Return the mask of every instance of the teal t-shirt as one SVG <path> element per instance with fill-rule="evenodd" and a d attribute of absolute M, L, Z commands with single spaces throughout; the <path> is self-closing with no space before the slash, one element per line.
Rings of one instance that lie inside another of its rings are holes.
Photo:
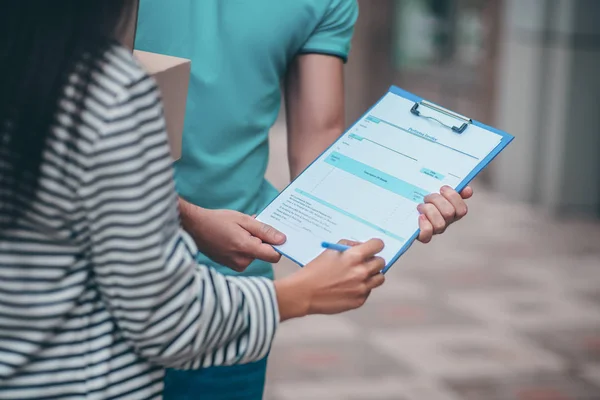
<path fill-rule="evenodd" d="M 358 13 L 357 0 L 140 0 L 135 49 L 186 58 L 193 62 L 188 95 L 181 156 L 175 166 L 176 187 L 180 196 L 194 204 L 211 209 L 232 209 L 251 215 L 261 211 L 278 192 L 264 178 L 268 160 L 268 133 L 278 116 L 281 100 L 281 82 L 291 61 L 298 55 L 304 53 L 322 53 L 347 58 L 354 26 Z M 242 274 L 272 277 L 272 268 L 267 262 L 256 261 Z M 199 254 L 199 261 L 217 268 L 221 273 L 234 274 L 231 269 L 220 266 Z"/>

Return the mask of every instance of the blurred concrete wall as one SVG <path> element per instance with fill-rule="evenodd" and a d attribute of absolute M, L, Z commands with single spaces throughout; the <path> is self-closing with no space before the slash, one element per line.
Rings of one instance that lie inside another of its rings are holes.
<path fill-rule="evenodd" d="M 512 198 L 543 205 L 557 213 L 580 213 L 591 215 L 600 214 L 600 0 L 504 0 L 500 64 L 498 70 L 497 126 L 517 135 L 515 145 L 499 158 L 493 179 L 495 187 Z"/>

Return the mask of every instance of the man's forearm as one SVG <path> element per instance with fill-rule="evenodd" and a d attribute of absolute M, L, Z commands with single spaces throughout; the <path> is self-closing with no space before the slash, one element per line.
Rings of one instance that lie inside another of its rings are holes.
<path fill-rule="evenodd" d="M 333 143 L 343 132 L 343 127 L 337 127 L 322 131 L 317 134 L 303 135 L 308 139 L 300 143 L 297 142 L 289 145 L 288 153 L 290 173 L 291 179 L 294 179 Z"/>
<path fill-rule="evenodd" d="M 344 127 L 344 108 L 343 63 L 338 57 L 316 54 L 308 54 L 297 57 L 289 67 L 285 82 L 285 89 L 286 121 L 288 133 L 288 154 L 291 178 L 295 178 L 316 158 L 340 136 Z"/>

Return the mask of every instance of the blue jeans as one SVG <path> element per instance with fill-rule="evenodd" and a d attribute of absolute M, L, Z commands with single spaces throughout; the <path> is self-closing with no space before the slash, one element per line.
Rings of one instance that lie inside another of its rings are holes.
<path fill-rule="evenodd" d="M 163 396 L 165 400 L 235 400 L 239 399 L 250 400 L 262 400 L 266 375 L 267 357 L 259 361 L 249 364 L 226 367 L 214 367 L 198 370 L 183 371 L 170 369 L 166 371 L 164 392 Z"/>

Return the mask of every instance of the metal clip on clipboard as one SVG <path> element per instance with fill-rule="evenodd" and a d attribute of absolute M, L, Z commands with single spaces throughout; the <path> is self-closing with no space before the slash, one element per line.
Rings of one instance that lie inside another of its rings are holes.
<path fill-rule="evenodd" d="M 459 134 L 461 134 L 467 129 L 468 125 L 472 123 L 471 119 L 451 111 L 443 108 L 432 103 L 422 100 L 422 101 L 415 103 L 410 112 L 416 116 L 422 117 L 427 119 L 432 120 L 453 131 Z M 461 121 L 463 122 L 460 127 L 456 126 L 452 126 L 447 124 L 432 116 L 427 115 L 423 115 L 419 109 L 420 106 L 428 108 L 434 111 L 445 115 Z"/>

